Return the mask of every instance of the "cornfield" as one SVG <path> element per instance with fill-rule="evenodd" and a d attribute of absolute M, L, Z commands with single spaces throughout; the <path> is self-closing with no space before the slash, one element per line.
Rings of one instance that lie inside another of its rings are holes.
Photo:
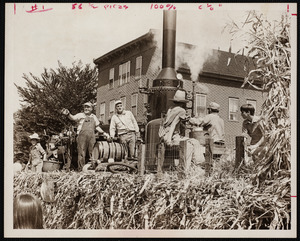
<path fill-rule="evenodd" d="M 282 177 L 274 181 L 270 181 L 260 187 L 251 184 L 251 167 L 247 166 L 248 170 L 241 171 L 237 174 L 233 169 L 233 162 L 222 160 L 215 162 L 211 177 L 206 177 L 203 170 L 199 167 L 194 167 L 193 172 L 184 178 L 179 177 L 176 173 L 165 173 L 160 177 L 151 173 L 142 176 L 126 174 L 114 174 L 103 172 L 89 173 L 91 174 L 73 172 L 31 173 L 21 173 L 14 177 L 14 196 L 22 192 L 30 192 L 43 200 L 42 191 L 45 182 L 50 181 L 54 183 L 53 201 L 43 201 L 44 223 L 44 228 L 49 229 L 290 229 L 290 182 L 288 178 Z"/>

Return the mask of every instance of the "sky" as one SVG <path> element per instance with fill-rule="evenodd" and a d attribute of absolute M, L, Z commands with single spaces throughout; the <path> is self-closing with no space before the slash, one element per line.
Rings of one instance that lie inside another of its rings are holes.
<path fill-rule="evenodd" d="M 91 4 L 87 3 L 73 5 L 72 3 L 40 3 L 36 4 L 30 3 L 6 3 L 6 44 L 5 48 L 6 54 L 5 60 L 6 80 L 6 96 L 14 103 L 11 108 L 14 113 L 20 106 L 20 99 L 14 84 L 24 87 L 23 73 L 27 74 L 32 73 L 38 76 L 42 73 L 44 68 L 58 68 L 58 61 L 67 66 L 71 66 L 73 62 L 81 60 L 83 64 L 90 64 L 94 67 L 93 60 L 118 47 L 146 33 L 151 29 L 163 30 L 163 11 L 150 3 L 129 3 L 115 4 L 95 3 Z M 230 44 L 234 53 L 241 48 L 242 44 L 240 40 L 234 39 L 226 32 L 222 32 L 226 22 L 233 20 L 239 23 L 246 19 L 248 10 L 257 10 L 272 18 L 276 19 L 283 12 L 287 11 L 287 4 L 279 3 L 264 4 L 260 3 L 215 3 L 210 5 L 202 3 L 176 3 L 177 16 L 176 37 L 177 42 L 184 42 L 199 46 L 203 49 L 210 48 L 228 51 Z M 166 3 L 158 5 L 164 9 L 168 9 Z M 294 6 L 290 4 L 289 11 L 293 11 Z"/>

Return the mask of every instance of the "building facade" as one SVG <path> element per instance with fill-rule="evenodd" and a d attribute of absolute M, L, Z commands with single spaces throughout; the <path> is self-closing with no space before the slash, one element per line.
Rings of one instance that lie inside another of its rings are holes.
<path fill-rule="evenodd" d="M 116 99 L 121 99 L 126 109 L 132 111 L 136 118 L 139 124 L 147 124 L 147 113 L 148 95 L 143 91 L 152 86 L 152 81 L 156 78 L 161 68 L 161 63 L 162 53 L 159 33 L 155 30 L 150 30 L 148 33 L 94 60 L 98 70 L 98 79 L 97 102 L 96 115 L 104 124 L 108 124 L 111 117 L 114 112 L 114 103 Z M 233 146 L 235 141 L 235 136 L 241 135 L 242 118 L 239 111 L 241 104 L 250 103 L 254 105 L 256 109 L 256 113 L 260 113 L 261 107 L 264 97 L 264 93 L 250 88 L 241 88 L 247 69 L 244 69 L 246 57 L 228 52 L 217 50 L 212 50 L 209 57 L 204 61 L 201 71 L 197 74 L 196 78 L 192 80 L 191 73 L 188 62 L 176 62 L 176 71 L 179 75 L 177 76 L 183 80 L 183 87 L 187 92 L 190 98 L 194 97 L 194 101 L 188 104 L 189 114 L 197 116 L 205 116 L 208 104 L 212 101 L 216 102 L 220 104 L 220 115 L 224 120 L 225 124 L 226 142 L 228 146 Z M 177 43 L 176 48 L 184 49 L 186 46 L 189 50 L 191 45 L 183 43 Z"/>

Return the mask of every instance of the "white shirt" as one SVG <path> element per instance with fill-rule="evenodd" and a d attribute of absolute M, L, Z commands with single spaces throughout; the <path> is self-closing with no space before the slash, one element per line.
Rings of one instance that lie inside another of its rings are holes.
<path fill-rule="evenodd" d="M 132 131 L 139 132 L 139 128 L 134 116 L 131 111 L 124 110 L 122 113 L 123 114 L 114 114 L 111 119 L 110 128 L 110 136 L 113 137 L 115 136 L 116 130 L 118 131 L 118 135 L 127 133 L 128 131 Z"/>

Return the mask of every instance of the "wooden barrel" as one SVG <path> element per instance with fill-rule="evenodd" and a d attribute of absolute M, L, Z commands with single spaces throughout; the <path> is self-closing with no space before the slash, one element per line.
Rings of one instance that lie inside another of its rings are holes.
<path fill-rule="evenodd" d="M 126 154 L 126 146 L 123 144 L 118 143 L 116 142 L 98 141 L 95 145 L 93 151 L 93 159 L 102 160 L 104 161 L 102 162 L 107 162 L 110 158 L 114 159 L 115 162 L 119 162 L 123 160 L 121 159 L 124 159 Z"/>

